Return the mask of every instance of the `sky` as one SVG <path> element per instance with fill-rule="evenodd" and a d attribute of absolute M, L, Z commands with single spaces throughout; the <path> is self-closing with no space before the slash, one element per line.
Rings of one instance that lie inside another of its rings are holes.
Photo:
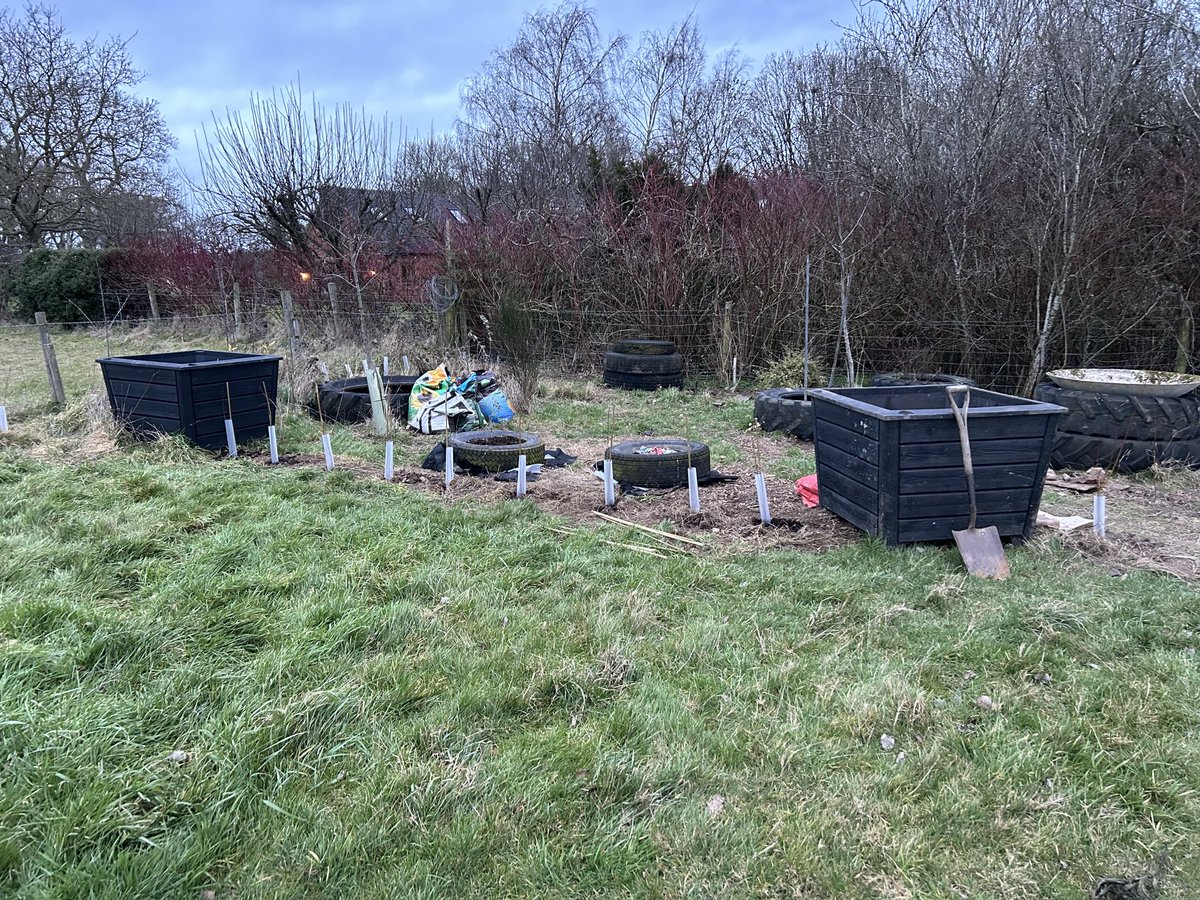
<path fill-rule="evenodd" d="M 252 93 L 264 94 L 295 81 L 327 105 L 349 102 L 404 129 L 411 136 L 449 130 L 457 117 L 460 84 L 478 70 L 492 51 L 510 43 L 536 4 L 494 0 L 391 0 L 346 0 L 336 3 L 309 0 L 79 0 L 50 1 L 73 38 L 120 36 L 129 39 L 129 55 L 146 76 L 139 93 L 156 100 L 165 122 L 178 141 L 177 161 L 183 171 L 195 177 L 197 132 L 216 115 L 245 108 Z M 643 31 L 666 30 L 693 12 L 711 55 L 734 46 L 756 66 L 769 53 L 835 41 L 855 17 L 854 0 L 812 0 L 805 2 L 702 0 L 599 0 L 592 4 L 600 30 L 607 36 L 625 34 L 633 44 Z"/>

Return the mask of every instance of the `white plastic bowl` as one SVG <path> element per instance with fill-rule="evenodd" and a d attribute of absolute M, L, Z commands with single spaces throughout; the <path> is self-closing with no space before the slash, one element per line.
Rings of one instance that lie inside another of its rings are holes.
<path fill-rule="evenodd" d="M 1113 369 L 1084 369 L 1077 368 L 1055 370 L 1047 373 L 1047 377 L 1060 387 L 1069 389 L 1145 397 L 1180 397 L 1200 387 L 1200 376 L 1151 370 Z"/>

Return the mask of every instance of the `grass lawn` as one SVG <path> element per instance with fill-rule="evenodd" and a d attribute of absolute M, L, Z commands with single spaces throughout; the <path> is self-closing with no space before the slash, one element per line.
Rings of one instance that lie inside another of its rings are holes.
<path fill-rule="evenodd" d="M 1101 876 L 1139 874 L 1165 849 L 1172 863 L 1161 896 L 1188 897 L 1200 888 L 1200 587 L 1180 579 L 1136 570 L 1117 575 L 1050 539 L 1009 551 L 1014 577 L 1004 584 L 967 580 L 952 547 L 891 550 L 869 539 L 819 553 L 733 548 L 709 534 L 704 553 L 653 558 L 625 547 L 637 534 L 614 526 L 582 527 L 523 501 L 452 500 L 344 471 L 220 460 L 171 440 L 88 453 L 88 404 L 75 399 L 64 413 L 45 408 L 35 340 L 0 336 L 13 431 L 0 446 L 0 896 L 39 897 L 530 897 L 1083 898 Z M 648 399 L 559 386 L 532 423 L 578 439 L 603 435 L 610 415 L 629 434 L 642 422 L 675 421 L 711 438 L 715 458 L 738 463 L 749 404 L 684 392 Z M 95 335 L 55 336 L 69 390 L 76 398 L 97 383 Z M 802 445 L 777 442 L 772 465 L 780 478 L 812 470 Z M 298 415 L 285 420 L 284 445 L 319 453 L 313 422 Z M 339 454 L 380 455 L 362 431 L 338 429 Z M 428 445 L 405 444 L 410 461 Z"/>

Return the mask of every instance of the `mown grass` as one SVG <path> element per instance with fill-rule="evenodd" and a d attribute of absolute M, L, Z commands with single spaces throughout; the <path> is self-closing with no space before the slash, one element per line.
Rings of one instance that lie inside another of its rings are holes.
<path fill-rule="evenodd" d="M 335 897 L 787 896 L 804 897 L 1081 897 L 1099 875 L 1138 872 L 1164 847 L 1175 864 L 1167 895 L 1185 897 L 1200 883 L 1198 600 L 1194 587 L 1152 573 L 1115 576 L 1053 546 L 1013 550 L 1014 578 L 1002 584 L 966 580 L 951 548 L 891 551 L 872 540 L 830 553 L 646 557 L 603 542 L 609 530 L 557 534 L 531 503 L 453 504 L 335 470 L 274 469 L 211 457 L 166 440 L 72 466 L 31 459 L 19 446 L 0 450 L 0 893 L 26 897 Z M 567 426 L 602 428 L 565 397 L 548 397 L 546 415 Z"/>

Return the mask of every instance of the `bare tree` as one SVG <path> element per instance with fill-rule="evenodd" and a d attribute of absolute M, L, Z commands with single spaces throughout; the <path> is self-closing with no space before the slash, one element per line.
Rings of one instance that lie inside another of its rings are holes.
<path fill-rule="evenodd" d="M 338 283 L 352 288 L 356 302 L 360 337 L 368 341 L 366 291 L 402 256 L 423 212 L 422 194 L 411 184 L 406 145 L 396 138 L 387 121 L 378 122 L 348 105 L 326 108 L 314 101 L 306 108 L 298 84 L 272 94 L 271 98 L 252 97 L 247 115 L 228 111 L 222 121 L 214 117 L 212 133 L 205 129 L 200 149 L 202 179 L 196 190 L 211 213 L 227 218 L 244 234 L 254 236 L 287 255 L 303 270 L 322 277 L 336 324 L 340 316 L 337 294 Z"/>
<path fill-rule="evenodd" d="M 527 16 L 514 44 L 495 52 L 477 75 L 468 80 L 461 93 L 465 116 L 459 129 L 493 170 L 482 173 L 507 195 L 504 200 L 514 208 L 563 208 L 575 204 L 587 165 L 588 150 L 609 145 L 620 134 L 609 94 L 611 69 L 624 47 L 624 39 L 602 40 L 591 9 L 566 1 L 553 10 L 541 10 Z"/>
<path fill-rule="evenodd" d="M 143 77 L 128 58 L 127 41 L 120 39 L 72 41 L 52 9 L 31 5 L 21 14 L 7 9 L 0 13 L 0 232 L 6 239 L 31 246 L 77 243 L 84 234 L 101 234 L 107 210 L 139 195 L 163 196 L 167 157 L 174 144 L 153 101 L 136 97 L 132 91 Z"/>

